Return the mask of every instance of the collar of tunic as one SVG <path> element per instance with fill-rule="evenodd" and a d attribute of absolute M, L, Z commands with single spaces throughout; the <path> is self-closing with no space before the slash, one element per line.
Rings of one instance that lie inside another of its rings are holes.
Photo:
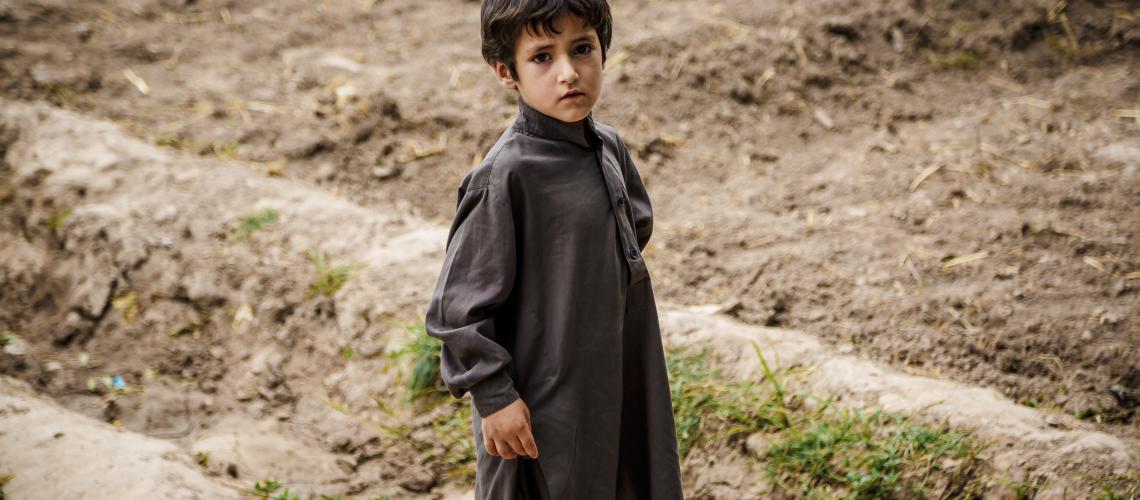
<path fill-rule="evenodd" d="M 602 143 L 601 135 L 597 132 L 595 122 L 591 111 L 584 120 L 584 124 L 587 140 L 585 141 L 579 129 L 574 125 L 546 115 L 526 103 L 520 96 L 518 100 L 519 104 L 519 113 L 513 127 L 517 130 L 525 134 L 549 139 L 566 141 L 586 149 L 593 149 Z"/>

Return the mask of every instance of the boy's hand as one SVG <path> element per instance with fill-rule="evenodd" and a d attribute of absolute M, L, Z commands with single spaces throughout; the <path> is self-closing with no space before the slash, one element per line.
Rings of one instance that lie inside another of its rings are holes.
<path fill-rule="evenodd" d="M 538 451 L 531 431 L 529 410 L 520 397 L 505 407 L 483 418 L 481 422 L 485 448 L 490 455 L 500 456 L 506 459 L 513 459 L 522 455 L 527 455 L 533 458 L 538 458 Z"/>

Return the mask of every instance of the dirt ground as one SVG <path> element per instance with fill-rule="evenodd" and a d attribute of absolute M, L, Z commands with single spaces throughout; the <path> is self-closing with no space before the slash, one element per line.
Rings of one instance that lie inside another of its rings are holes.
<path fill-rule="evenodd" d="M 646 254 L 659 298 L 680 305 L 718 304 L 721 311 L 748 323 L 806 331 L 838 348 L 909 372 L 997 389 L 1021 404 L 1079 416 L 1109 435 L 1140 437 L 1140 273 L 1138 198 L 1140 181 L 1140 9 L 1130 2 L 966 1 L 789 2 L 614 0 L 615 34 L 597 118 L 618 128 L 631 148 L 655 205 L 656 229 Z M 370 291 L 383 308 L 360 300 L 307 300 L 296 273 L 269 279 L 277 266 L 302 266 L 305 242 L 283 235 L 255 241 L 291 248 L 267 256 L 243 246 L 221 256 L 205 249 L 226 235 L 220 223 L 268 199 L 293 200 L 289 216 L 328 226 L 315 231 L 330 252 L 349 256 L 422 245 L 432 237 L 405 226 L 404 218 L 446 226 L 454 209 L 456 184 L 515 115 L 515 97 L 497 86 L 478 54 L 478 2 L 455 0 L 392 0 L 239 2 L 164 0 L 79 2 L 14 0 L 0 4 L 0 96 L 44 103 L 114 122 L 147 142 L 247 167 L 246 172 L 187 182 L 231 180 L 230 201 L 188 200 L 168 214 L 161 205 L 109 206 L 120 226 L 93 228 L 65 210 L 82 203 L 84 193 L 37 194 L 35 177 L 4 185 L 4 269 L 38 269 L 54 277 L 45 281 L 33 272 L 1 275 L 0 329 L 20 333 L 32 346 L 72 356 L 83 350 L 141 381 L 148 368 L 198 381 L 194 398 L 215 398 L 214 421 L 246 404 L 285 421 L 318 415 L 301 407 L 306 381 L 340 390 L 339 399 L 367 402 L 375 387 L 353 389 L 343 382 L 369 376 L 369 367 L 350 368 L 328 381 L 318 368 L 351 341 L 364 355 L 384 351 L 388 320 L 412 321 L 422 313 L 430 289 L 410 277 L 403 288 Z M 5 353 L 0 368 L 77 411 L 154 433 L 181 427 L 182 386 L 170 381 L 169 401 L 150 401 L 139 411 L 86 407 L 85 375 L 73 375 Z M 144 328 L 191 325 L 208 339 L 224 335 L 247 303 L 257 312 L 252 339 L 226 339 L 220 347 L 144 340 Z M 376 444 L 337 436 L 325 426 L 316 437 L 357 455 L 350 468 L 357 477 L 402 461 L 392 453 L 377 461 Z M 140 279 L 154 285 L 135 299 L 145 327 L 106 315 Z M 308 186 L 304 192 L 243 191 L 249 178 L 278 178 Z M 152 248 L 164 238 L 192 241 L 173 270 Z M 368 229 L 346 229 L 345 222 L 305 214 L 338 202 Z M 130 223 L 148 213 L 169 233 L 135 235 Z M 399 466 L 394 477 L 423 477 L 416 464 Z M 331 322 L 336 332 L 312 339 L 304 332 Z M 83 253 L 101 240 L 114 243 L 103 253 Z M 350 491 L 382 491 L 384 484 L 360 484 Z M 108 190 L 132 177 L 108 174 Z M 249 375 L 234 374 L 233 359 L 243 359 Z M 271 343 L 308 354 L 283 356 Z M 390 274 L 429 272 L 388 268 Z"/>

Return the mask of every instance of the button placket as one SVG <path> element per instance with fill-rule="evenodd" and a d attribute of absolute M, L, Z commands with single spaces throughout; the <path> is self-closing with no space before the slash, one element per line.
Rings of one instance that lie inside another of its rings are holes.
<path fill-rule="evenodd" d="M 607 168 L 600 150 L 594 153 L 601 168 L 602 168 L 604 180 L 608 190 L 617 196 L 610 195 L 616 206 L 613 211 L 623 240 L 623 243 L 627 248 L 631 246 L 631 241 L 635 241 L 632 230 L 627 217 L 625 215 L 624 206 L 626 202 L 620 182 L 614 177 L 615 175 L 611 168 Z"/>
<path fill-rule="evenodd" d="M 637 245 L 637 240 L 630 221 L 625 212 L 625 206 L 628 201 L 624 194 L 623 184 L 615 171 L 605 163 L 603 154 L 601 150 L 595 150 L 595 157 L 603 173 L 604 182 L 609 192 L 615 218 L 618 225 L 621 242 L 625 250 L 625 258 L 631 272 L 629 285 L 644 279 L 647 273 Z"/>

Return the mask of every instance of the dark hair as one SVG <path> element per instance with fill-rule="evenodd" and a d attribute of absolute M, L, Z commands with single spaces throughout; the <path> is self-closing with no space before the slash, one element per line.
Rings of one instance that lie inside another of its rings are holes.
<path fill-rule="evenodd" d="M 583 20 L 596 31 L 601 47 L 603 64 L 612 38 L 612 19 L 607 0 L 483 0 L 481 10 L 482 55 L 489 65 L 496 60 L 503 62 L 509 68 L 512 78 L 518 79 L 514 57 L 516 43 L 524 28 L 533 34 L 546 33 L 558 33 L 553 26 L 555 20 L 563 14 L 568 12 L 575 15 Z"/>

